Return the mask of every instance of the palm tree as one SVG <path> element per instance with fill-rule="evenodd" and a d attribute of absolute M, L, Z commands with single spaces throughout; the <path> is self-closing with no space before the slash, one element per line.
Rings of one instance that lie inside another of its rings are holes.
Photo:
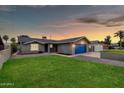
<path fill-rule="evenodd" d="M 114 38 L 115 37 L 119 37 L 120 41 L 119 40 L 120 45 L 119 43 L 120 47 L 121 50 L 122 46 L 122 40 L 124 37 L 124 31 L 121 30 L 119 31 L 113 34 L 115 34 Z"/>
<path fill-rule="evenodd" d="M 4 35 L 3 38 L 6 42 L 6 44 L 9 38 L 8 35 Z"/>
<path fill-rule="evenodd" d="M 111 43 L 111 36 L 106 36 L 105 41 L 104 39 L 105 44 L 106 44 L 110 45 Z"/>
<path fill-rule="evenodd" d="M 14 43 L 16 43 L 16 39 L 15 38 L 11 38 L 11 42 Z"/>

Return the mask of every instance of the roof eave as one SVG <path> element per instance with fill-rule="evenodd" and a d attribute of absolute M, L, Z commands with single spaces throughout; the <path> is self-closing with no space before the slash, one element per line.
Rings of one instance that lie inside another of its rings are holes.
<path fill-rule="evenodd" d="M 41 44 L 45 44 L 46 43 L 35 40 L 33 40 L 28 42 L 22 43 L 25 45 L 30 44 L 36 42 Z"/>

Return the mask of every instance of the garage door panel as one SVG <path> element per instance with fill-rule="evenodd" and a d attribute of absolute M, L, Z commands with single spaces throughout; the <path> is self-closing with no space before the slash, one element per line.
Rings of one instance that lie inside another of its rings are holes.
<path fill-rule="evenodd" d="M 82 45 L 78 44 L 77 46 L 76 44 L 75 50 L 75 54 L 86 53 L 86 45 Z"/>

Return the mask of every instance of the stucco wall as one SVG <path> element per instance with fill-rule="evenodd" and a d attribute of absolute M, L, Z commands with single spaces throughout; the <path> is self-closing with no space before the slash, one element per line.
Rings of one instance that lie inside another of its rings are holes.
<path fill-rule="evenodd" d="M 101 44 L 89 44 L 88 47 L 88 51 L 90 52 L 94 52 L 103 51 L 103 45 Z"/>
<path fill-rule="evenodd" d="M 58 53 L 71 54 L 72 54 L 73 50 L 72 48 L 72 44 L 59 44 L 58 47 Z"/>
<path fill-rule="evenodd" d="M 30 44 L 26 45 L 21 45 L 21 51 L 22 53 L 26 53 L 31 52 L 30 49 L 31 51 L 30 46 Z"/>
<path fill-rule="evenodd" d="M 6 62 L 11 56 L 11 49 L 10 48 L 0 51 L 0 70 L 2 67 L 4 62 Z"/>
<path fill-rule="evenodd" d="M 88 46 L 88 42 L 84 39 L 82 39 L 76 42 L 73 43 L 76 44 L 85 44 L 86 46 L 86 51 L 90 50 L 89 49 Z M 75 48 L 73 48 L 73 54 L 75 54 Z"/>
<path fill-rule="evenodd" d="M 73 43 L 75 44 L 88 44 L 88 42 L 84 39 L 82 39 L 76 42 Z"/>
<path fill-rule="evenodd" d="M 69 54 L 75 54 L 75 47 L 73 47 L 73 45 L 80 44 L 86 44 L 87 46 L 88 42 L 84 39 L 82 39 L 78 41 L 73 43 L 63 44 L 59 44 L 58 47 L 58 53 Z"/>
<path fill-rule="evenodd" d="M 117 60 L 124 61 L 124 54 L 122 53 L 115 53 L 105 52 L 101 52 L 101 58 L 108 59 Z"/>
<path fill-rule="evenodd" d="M 102 51 L 103 51 L 103 46 L 101 44 L 97 44 L 93 46 L 95 46 L 94 52 L 95 50 L 95 52 Z"/>
<path fill-rule="evenodd" d="M 23 53 L 27 53 L 31 52 L 31 44 L 26 44 L 28 45 L 21 45 L 21 52 Z M 38 44 L 39 46 L 39 51 L 40 51 L 44 52 L 45 50 L 45 49 L 44 45 L 43 45 L 36 43 L 32 43 L 34 44 Z"/>
<path fill-rule="evenodd" d="M 43 45 L 39 44 L 39 51 L 45 52 L 45 45 L 41 44 Z"/>

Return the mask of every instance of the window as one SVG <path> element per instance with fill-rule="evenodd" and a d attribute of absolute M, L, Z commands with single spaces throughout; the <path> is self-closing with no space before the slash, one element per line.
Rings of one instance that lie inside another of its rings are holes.
<path fill-rule="evenodd" d="M 31 51 L 38 51 L 39 49 L 39 45 L 37 44 L 31 44 Z"/>

